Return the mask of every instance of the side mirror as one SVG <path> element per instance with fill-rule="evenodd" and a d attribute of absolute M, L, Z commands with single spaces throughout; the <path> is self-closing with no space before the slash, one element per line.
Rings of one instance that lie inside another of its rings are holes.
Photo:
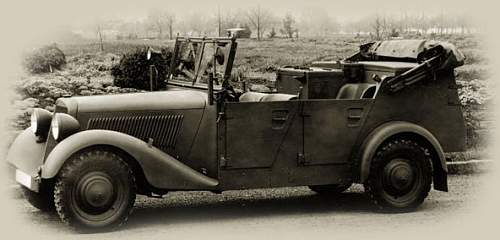
<path fill-rule="evenodd" d="M 219 65 L 223 65 L 225 60 L 225 56 L 223 51 L 219 46 L 218 48 L 217 46 L 216 51 L 214 55 L 216 61 Z"/>

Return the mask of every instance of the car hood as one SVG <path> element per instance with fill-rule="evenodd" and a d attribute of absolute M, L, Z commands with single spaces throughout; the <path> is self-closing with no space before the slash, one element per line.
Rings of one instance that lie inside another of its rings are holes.
<path fill-rule="evenodd" d="M 204 92 L 189 90 L 172 90 L 168 91 L 136 93 L 110 95 L 88 96 L 81 97 L 61 98 L 56 101 L 56 112 L 65 112 L 71 115 L 76 115 L 77 112 L 112 112 L 135 111 L 158 111 L 165 110 L 188 109 L 202 109 L 206 107 L 207 96 Z"/>

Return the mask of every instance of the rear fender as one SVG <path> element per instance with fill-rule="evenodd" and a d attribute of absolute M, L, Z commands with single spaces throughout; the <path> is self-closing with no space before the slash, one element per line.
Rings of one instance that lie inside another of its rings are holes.
<path fill-rule="evenodd" d="M 114 131 L 104 130 L 87 130 L 75 134 L 58 143 L 48 156 L 42 168 L 41 177 L 46 179 L 55 177 L 66 160 L 76 153 L 87 148 L 100 145 L 116 147 L 127 153 L 136 160 L 141 167 L 148 182 L 154 187 L 164 189 L 204 189 L 208 190 L 216 188 L 219 182 L 198 172 L 157 148 L 149 145 L 145 142 L 139 139 L 126 134 Z"/>
<path fill-rule="evenodd" d="M 419 140 L 423 140 L 425 145 L 429 145 L 426 147 L 433 147 L 429 150 L 434 152 L 432 161 L 433 169 L 434 189 L 442 191 L 448 191 L 447 182 L 447 168 L 446 161 L 443 150 L 438 140 L 433 135 L 433 134 L 426 129 L 418 125 L 412 123 L 400 121 L 393 121 L 381 125 L 371 132 L 363 143 L 360 152 L 361 155 L 360 160 L 360 181 L 361 183 L 365 182 L 369 175 L 371 163 L 371 161 L 375 155 L 379 147 L 387 140 L 392 137 L 399 135 L 399 134 L 404 135 L 416 136 Z"/>

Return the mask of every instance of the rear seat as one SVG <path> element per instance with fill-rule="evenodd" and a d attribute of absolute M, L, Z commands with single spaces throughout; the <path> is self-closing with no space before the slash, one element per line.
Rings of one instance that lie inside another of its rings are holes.
<path fill-rule="evenodd" d="M 370 98 L 374 98 L 377 88 L 377 84 L 363 83 L 357 83 L 353 84 L 346 84 L 342 86 L 338 93 L 336 97 L 336 99 L 357 99 Z"/>
<path fill-rule="evenodd" d="M 274 94 L 270 94 L 255 92 L 245 92 L 240 96 L 239 101 L 240 102 L 257 102 L 278 101 L 286 101 L 293 100 L 297 99 L 297 95 L 285 94 L 280 94 L 278 93 Z"/>

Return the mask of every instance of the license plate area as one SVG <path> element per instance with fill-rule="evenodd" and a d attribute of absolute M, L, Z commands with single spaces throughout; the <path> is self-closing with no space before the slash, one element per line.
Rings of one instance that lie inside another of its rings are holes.
<path fill-rule="evenodd" d="M 38 192 L 39 190 L 39 182 L 37 181 L 31 176 L 17 169 L 16 168 L 16 172 L 15 176 L 16 182 L 17 182 L 22 185 L 35 192 Z"/>

